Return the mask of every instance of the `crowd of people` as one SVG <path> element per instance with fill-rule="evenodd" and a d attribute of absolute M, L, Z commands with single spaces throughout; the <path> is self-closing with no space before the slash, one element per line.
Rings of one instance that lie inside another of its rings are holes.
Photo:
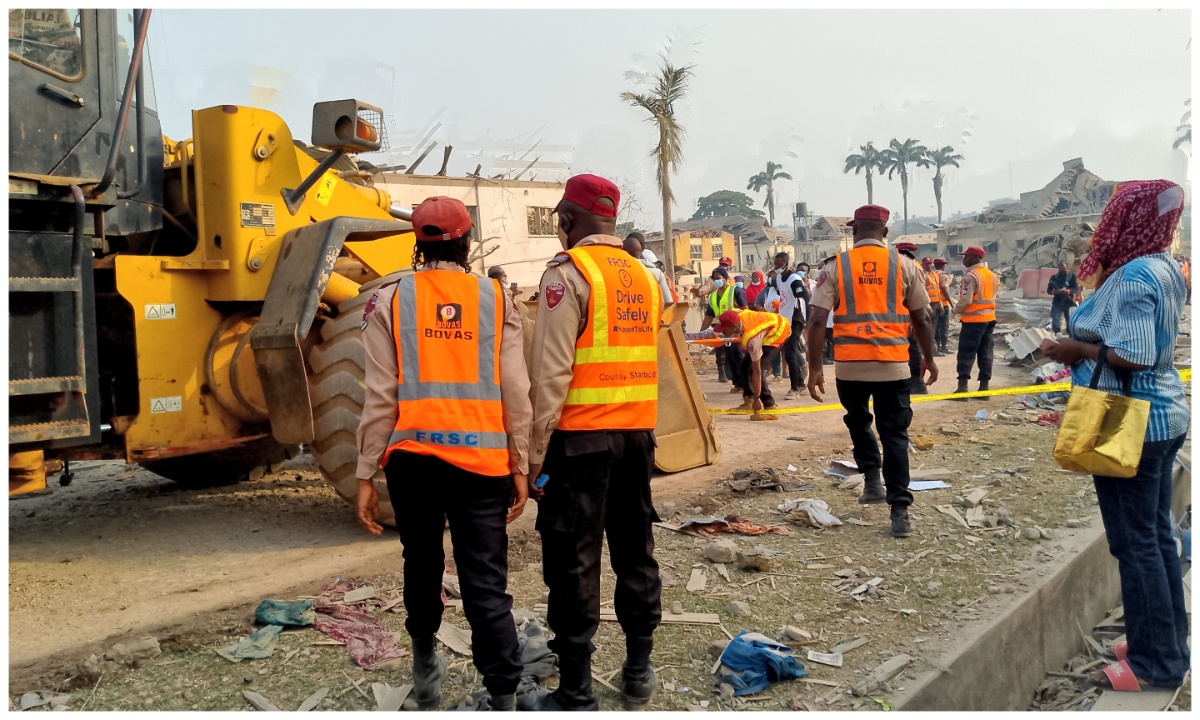
<path fill-rule="evenodd" d="M 572 176 L 556 209 L 562 252 L 548 263 L 537 293 L 537 316 L 528 366 L 522 349 L 523 323 L 503 270 L 475 277 L 468 262 L 470 214 L 457 199 L 432 197 L 413 210 L 417 272 L 377 288 L 365 311 L 366 397 L 358 437 L 358 519 L 365 530 L 381 534 L 374 474 L 383 468 L 403 545 L 405 623 L 413 648 L 413 696 L 421 709 L 437 708 L 448 667 L 434 640 L 442 617 L 443 531 L 448 524 L 477 666 L 488 694 L 479 703 L 493 710 L 596 711 L 591 669 L 592 641 L 600 621 L 602 544 L 607 539 L 615 581 L 614 610 L 626 640 L 619 690 L 625 709 L 644 709 L 656 688 L 652 639 L 661 619 L 661 582 L 654 552 L 652 491 L 658 394 L 658 334 L 667 303 L 679 301 L 672 278 L 636 235 L 615 237 L 620 190 L 603 177 Z M 965 393 L 973 370 L 983 391 L 990 381 L 999 278 L 987 268 L 982 247 L 963 251 L 964 278 L 956 294 L 938 259 L 915 260 L 915 246 L 887 242 L 888 209 L 868 204 L 853 213 L 853 247 L 826 259 L 815 270 L 780 253 L 769 270 L 736 275 L 724 258 L 694 295 L 704 308 L 703 328 L 688 339 L 723 338 L 717 353 L 718 372 L 758 420 L 777 402 L 767 382 L 774 359 L 783 358 L 773 376 L 791 381 L 786 400 L 804 391 L 821 403 L 830 361 L 864 488 L 858 503 L 889 505 L 892 537 L 912 536 L 909 452 L 910 397 L 938 381 L 937 358 L 948 354 L 946 323 L 952 313 L 962 318 L 957 360 L 958 392 Z M 1180 564 L 1170 537 L 1171 468 L 1189 426 L 1188 406 L 1173 360 L 1175 338 L 1191 278 L 1166 252 L 1183 205 L 1183 191 L 1171 182 L 1123 183 L 1106 210 L 1080 275 L 1051 279 L 1048 295 L 1069 298 L 1080 283 L 1097 289 L 1065 318 L 1067 335 L 1042 347 L 1048 356 L 1071 367 L 1073 383 L 1098 385 L 1150 401 L 1151 413 L 1136 478 L 1094 477 L 1101 514 L 1121 575 L 1129 642 L 1114 647 L 1114 663 L 1089 678 L 1096 685 L 1120 691 L 1182 684 L 1190 660 Z M 559 687 L 516 697 L 522 668 L 507 586 L 507 525 L 521 515 L 529 498 L 537 500 L 551 649 L 559 659 Z"/>

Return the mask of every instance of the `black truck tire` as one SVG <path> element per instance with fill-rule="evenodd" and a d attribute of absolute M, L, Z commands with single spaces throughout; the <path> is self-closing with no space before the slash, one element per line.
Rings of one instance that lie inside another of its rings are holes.
<path fill-rule="evenodd" d="M 337 318 L 325 320 L 320 330 L 321 341 L 308 355 L 312 374 L 308 381 L 314 421 L 314 441 L 308 446 L 323 475 L 339 495 L 353 505 L 357 498 L 357 472 L 358 452 L 356 435 L 365 400 L 365 349 L 362 338 L 362 320 L 365 307 L 375 289 L 396 279 L 397 275 L 391 275 L 363 285 L 358 295 L 340 303 Z M 378 469 L 374 476 L 374 484 L 379 497 L 379 523 L 393 525 L 395 521 L 383 471 Z"/>

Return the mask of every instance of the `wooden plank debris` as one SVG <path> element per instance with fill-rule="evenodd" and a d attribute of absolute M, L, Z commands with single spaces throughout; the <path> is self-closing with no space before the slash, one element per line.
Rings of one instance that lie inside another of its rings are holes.
<path fill-rule="evenodd" d="M 730 582 L 730 576 L 726 567 L 724 563 L 718 563 L 714 565 L 717 572 L 726 582 Z"/>
<path fill-rule="evenodd" d="M 454 652 L 461 655 L 468 656 L 472 656 L 471 643 L 471 635 L 469 631 L 465 631 L 443 620 L 441 625 L 436 635 L 437 639 Z"/>
<path fill-rule="evenodd" d="M 375 682 L 371 687 L 376 705 L 375 711 L 395 712 L 399 711 L 411 692 L 413 684 L 407 684 L 397 687 L 393 687 L 385 683 Z"/>
<path fill-rule="evenodd" d="M 276 706 L 267 698 L 259 693 L 252 691 L 243 691 L 243 697 L 257 710 L 271 712 L 281 712 L 281 709 Z"/>
<path fill-rule="evenodd" d="M 303 701 L 296 711 L 300 712 L 306 712 L 314 710 L 328 695 L 330 688 L 324 687 L 315 692 Z"/>
<path fill-rule="evenodd" d="M 838 644 L 830 648 L 829 651 L 832 654 L 843 654 L 862 646 L 868 643 L 870 639 L 865 636 L 859 636 L 855 638 Z"/>
<path fill-rule="evenodd" d="M 700 592 L 706 587 L 707 579 L 707 575 L 703 568 L 694 568 L 686 587 L 687 592 Z"/>
<path fill-rule="evenodd" d="M 956 520 L 961 526 L 967 529 L 971 529 L 966 521 L 952 506 L 944 505 L 938 505 L 934 507 L 938 510 L 937 511 L 950 516 Z"/>
<path fill-rule="evenodd" d="M 349 591 L 343 595 L 342 602 L 348 604 L 360 602 L 376 597 L 376 591 L 374 587 L 368 586 Z"/>
<path fill-rule="evenodd" d="M 810 651 L 806 654 L 809 661 L 839 668 L 843 666 L 843 657 L 841 653 L 822 653 L 815 651 Z"/>

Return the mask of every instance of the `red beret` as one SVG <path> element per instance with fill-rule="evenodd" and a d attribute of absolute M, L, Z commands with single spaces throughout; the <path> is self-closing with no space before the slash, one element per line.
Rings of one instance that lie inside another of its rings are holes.
<path fill-rule="evenodd" d="M 620 192 L 616 185 L 610 181 L 595 175 L 587 174 L 581 174 L 569 178 L 565 186 L 563 200 L 571 202 L 594 214 L 606 217 L 616 217 L 620 199 Z M 611 201 L 612 207 L 606 207 L 599 202 L 603 197 Z"/>
<path fill-rule="evenodd" d="M 986 257 L 986 252 L 983 248 L 976 246 L 967 247 L 959 256 L 965 256 L 972 255 L 982 259 L 982 258 Z"/>
<path fill-rule="evenodd" d="M 946 265 L 948 261 L 942 258 L 935 258 L 932 262 L 936 265 Z"/>
<path fill-rule="evenodd" d="M 900 242 L 895 245 L 895 248 L 899 251 L 903 251 L 916 252 L 917 247 L 914 243 L 908 242 Z"/>
<path fill-rule="evenodd" d="M 467 235 L 473 226 L 470 215 L 465 205 L 459 200 L 443 196 L 437 196 L 426 199 L 413 210 L 411 223 L 418 241 L 444 241 L 453 240 Z M 426 234 L 425 227 L 435 228 L 436 232 Z"/>
<path fill-rule="evenodd" d="M 890 217 L 890 213 L 888 209 L 877 205 L 866 205 L 857 209 L 854 214 L 853 219 L 846 225 L 852 227 L 857 220 L 869 220 L 880 221 L 886 223 Z"/>
<path fill-rule="evenodd" d="M 741 320 L 736 310 L 729 310 L 724 312 L 719 316 L 717 325 L 713 328 L 714 332 L 721 333 L 728 329 L 737 325 Z"/>

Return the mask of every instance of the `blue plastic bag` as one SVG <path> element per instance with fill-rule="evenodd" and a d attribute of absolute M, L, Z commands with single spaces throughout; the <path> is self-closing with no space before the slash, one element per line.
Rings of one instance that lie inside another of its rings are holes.
<path fill-rule="evenodd" d="M 761 634 L 742 631 L 727 645 L 720 658 L 720 664 L 738 673 L 725 675 L 717 679 L 716 684 L 727 684 L 734 688 L 734 696 L 752 695 L 764 690 L 773 682 L 804 677 L 808 674 L 791 649 Z"/>
<path fill-rule="evenodd" d="M 312 600 L 294 601 L 281 601 L 269 599 L 262 601 L 255 610 L 256 622 L 266 625 L 275 625 L 300 627 L 313 625 L 315 621 L 315 613 Z"/>

